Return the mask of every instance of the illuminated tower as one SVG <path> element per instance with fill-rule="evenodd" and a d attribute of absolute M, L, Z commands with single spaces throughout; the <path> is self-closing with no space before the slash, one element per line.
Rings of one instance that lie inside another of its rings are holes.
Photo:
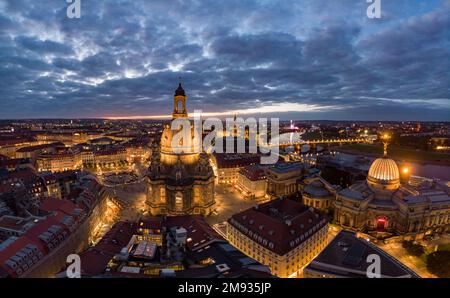
<path fill-rule="evenodd" d="M 178 88 L 175 90 L 174 101 L 173 119 L 182 118 L 187 118 L 188 116 L 186 109 L 186 97 L 185 92 L 180 81 Z"/>
<path fill-rule="evenodd" d="M 165 124 L 161 137 L 160 144 L 160 150 L 154 150 L 146 179 L 147 185 L 147 199 L 146 201 L 150 208 L 151 215 L 184 215 L 188 214 L 209 215 L 214 209 L 214 173 L 206 154 L 196 151 L 195 145 L 199 136 L 195 132 L 194 127 L 191 122 L 191 129 L 186 132 L 179 129 L 172 129 L 172 124 Z M 188 121 L 188 114 L 186 110 L 186 94 L 180 82 L 175 92 L 174 101 L 173 119 L 179 119 Z M 173 141 L 176 135 L 182 133 L 183 135 L 176 145 Z"/>

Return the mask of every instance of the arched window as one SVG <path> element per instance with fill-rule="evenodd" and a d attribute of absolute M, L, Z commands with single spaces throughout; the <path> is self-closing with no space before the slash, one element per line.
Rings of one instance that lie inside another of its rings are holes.
<path fill-rule="evenodd" d="M 183 209 L 183 196 L 181 192 L 177 192 L 175 196 L 175 207 L 176 211 L 182 211 Z"/>

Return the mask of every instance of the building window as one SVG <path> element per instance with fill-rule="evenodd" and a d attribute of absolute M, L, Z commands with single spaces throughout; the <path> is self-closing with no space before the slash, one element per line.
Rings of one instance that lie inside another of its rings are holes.
<path fill-rule="evenodd" d="M 175 197 L 175 209 L 178 211 L 182 211 L 183 209 L 183 197 L 181 192 L 177 192 L 176 196 Z"/>

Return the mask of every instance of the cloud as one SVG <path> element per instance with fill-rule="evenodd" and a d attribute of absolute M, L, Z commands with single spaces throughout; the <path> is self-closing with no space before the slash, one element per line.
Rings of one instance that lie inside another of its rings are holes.
<path fill-rule="evenodd" d="M 72 48 L 64 44 L 48 40 L 39 40 L 35 38 L 32 38 L 24 36 L 18 36 L 15 40 L 18 47 L 22 47 L 23 49 L 32 51 L 42 55 L 50 53 L 59 54 L 63 54 L 67 55 L 73 53 Z"/>
<path fill-rule="evenodd" d="M 368 20 L 365 14 L 367 4 L 363 1 L 346 1 L 307 0 L 294 2 L 269 0 L 191 1 L 82 1 L 82 19 L 68 19 L 65 14 L 66 3 L 56 0 L 41 2 L 29 0 L 4 1 L 0 8 L 0 118 L 57 117 L 81 117 L 165 115 L 171 111 L 173 92 L 181 75 L 188 97 L 189 110 L 200 108 L 209 113 L 240 112 L 250 114 L 270 111 L 284 118 L 319 119 L 450 120 L 449 60 L 450 44 L 450 7 L 447 1 L 433 0 L 416 7 L 408 1 L 392 1 L 383 6 L 382 20 Z"/>

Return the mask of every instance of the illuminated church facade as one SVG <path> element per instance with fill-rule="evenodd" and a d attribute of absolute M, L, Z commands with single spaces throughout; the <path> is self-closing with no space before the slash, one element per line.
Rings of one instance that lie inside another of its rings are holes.
<path fill-rule="evenodd" d="M 147 183 L 147 199 L 146 201 L 152 215 L 176 215 L 195 214 L 207 216 L 214 210 L 215 201 L 214 198 L 214 183 L 215 177 L 207 155 L 204 153 L 194 150 L 198 135 L 195 133 L 193 125 L 191 125 L 191 134 L 182 138 L 177 146 L 178 151 L 174 149 L 172 141 L 174 137 L 181 130 L 172 130 L 170 124 L 166 124 L 162 133 L 159 150 L 154 150 L 151 158 L 151 162 L 146 179 Z M 186 95 L 181 82 L 175 92 L 174 99 L 174 108 L 172 116 L 172 120 L 177 119 L 188 119 L 188 115 L 186 107 Z M 192 138 L 190 143 L 187 138 Z"/>
<path fill-rule="evenodd" d="M 450 231 L 450 193 L 448 185 L 435 181 L 429 181 L 414 187 L 406 183 L 401 182 L 399 169 L 395 161 L 387 157 L 387 143 L 385 143 L 384 156 L 375 160 L 370 167 L 366 180 L 355 183 L 348 188 L 342 190 L 337 193 L 334 208 L 334 218 L 335 222 L 346 228 L 370 233 L 378 237 L 388 234 L 401 235 L 407 238 L 416 239 L 420 238 L 427 234 Z"/>

